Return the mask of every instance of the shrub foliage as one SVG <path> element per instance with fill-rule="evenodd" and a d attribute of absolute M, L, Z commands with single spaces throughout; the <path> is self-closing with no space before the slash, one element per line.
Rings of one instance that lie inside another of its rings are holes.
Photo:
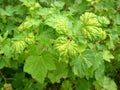
<path fill-rule="evenodd" d="M 120 54 L 120 38 L 119 40 L 120 32 L 120 0 L 0 0 L 0 90 L 119 90 L 120 88 Z"/>

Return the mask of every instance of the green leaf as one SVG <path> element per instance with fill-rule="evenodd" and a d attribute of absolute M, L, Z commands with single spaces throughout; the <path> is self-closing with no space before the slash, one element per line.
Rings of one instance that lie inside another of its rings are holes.
<path fill-rule="evenodd" d="M 104 70 L 105 68 L 103 64 L 99 67 L 100 68 L 96 70 L 95 75 L 96 80 L 95 85 L 97 85 L 98 89 L 98 90 L 102 90 L 99 88 L 102 88 L 104 90 L 117 90 L 117 87 L 114 81 L 110 78 L 105 76 L 104 74 Z"/>
<path fill-rule="evenodd" d="M 7 6 L 6 8 L 7 16 L 12 16 L 16 9 L 12 6 Z"/>
<path fill-rule="evenodd" d="M 81 54 L 84 50 L 85 52 L 85 50 L 87 46 L 87 44 L 85 43 L 79 43 L 78 46 L 78 50 Z"/>
<path fill-rule="evenodd" d="M 94 86 L 95 85 L 97 90 L 118 90 L 117 87 L 116 83 L 110 78 L 105 76 L 103 77 L 102 77 L 101 81 L 98 81 L 94 82 Z"/>
<path fill-rule="evenodd" d="M 109 34 L 110 32 L 109 36 L 110 40 L 108 41 L 106 41 L 106 45 L 107 45 L 109 49 L 115 49 L 115 45 L 118 41 L 119 43 L 119 36 L 117 31 L 115 30 L 117 29 L 111 29 L 113 30 L 109 29 L 108 30 Z"/>
<path fill-rule="evenodd" d="M 114 54 L 115 60 L 120 61 L 120 47 L 119 47 L 115 50 Z"/>
<path fill-rule="evenodd" d="M 103 88 L 107 90 L 117 90 L 117 87 L 114 81 L 108 77 L 104 77 Z"/>
<path fill-rule="evenodd" d="M 4 16 L 5 15 L 7 14 L 3 8 L 0 8 L 0 15 Z"/>
<path fill-rule="evenodd" d="M 118 25 L 120 25 L 120 14 L 116 14 L 115 17 L 115 23 Z"/>
<path fill-rule="evenodd" d="M 0 29 L 3 30 L 4 29 L 4 25 L 0 22 Z"/>
<path fill-rule="evenodd" d="M 66 81 L 63 81 L 61 88 L 61 90 L 73 90 L 72 87 L 72 85 L 70 81 L 68 80 L 64 80 Z"/>
<path fill-rule="evenodd" d="M 56 65 L 56 70 L 53 71 L 48 73 L 48 77 L 52 83 L 59 82 L 60 82 L 60 79 L 65 78 L 68 76 L 68 68 L 66 63 L 64 62 L 59 62 L 57 61 L 55 65 Z"/>
<path fill-rule="evenodd" d="M 79 4 L 82 3 L 82 0 L 75 0 L 75 2 Z"/>
<path fill-rule="evenodd" d="M 110 62 L 112 58 L 113 60 L 114 58 L 114 56 L 109 52 L 111 51 L 106 50 L 104 51 L 103 52 L 103 59 L 106 61 Z"/>
<path fill-rule="evenodd" d="M 99 66 L 99 67 L 95 72 L 95 77 L 96 81 L 98 81 L 101 86 L 102 84 L 104 75 L 104 71 L 105 69 L 104 62 L 103 64 Z"/>
<path fill-rule="evenodd" d="M 2 58 L 0 58 L 1 59 L 0 62 L 0 69 L 4 68 L 7 64 L 6 65 L 6 61 Z"/>
<path fill-rule="evenodd" d="M 21 89 L 24 85 L 23 81 L 25 77 L 25 73 L 23 72 L 21 73 L 16 73 L 14 77 L 13 84 L 12 82 L 13 86 L 13 87 L 18 88 L 20 88 Z"/>
<path fill-rule="evenodd" d="M 0 69 L 1 73 L 0 78 L 0 89 L 2 90 L 6 89 L 4 85 L 10 87 L 11 84 L 14 90 L 117 90 L 117 84 L 119 90 L 120 86 L 119 84 L 120 52 L 120 0 L 0 0 Z"/>
<path fill-rule="evenodd" d="M 55 65 L 53 60 L 55 59 L 50 55 L 48 54 L 40 56 L 29 56 L 26 60 L 24 67 L 24 72 L 26 72 L 32 75 L 33 78 L 41 83 L 43 83 L 45 78 L 48 71 L 49 70 L 54 70 L 55 69 Z"/>
<path fill-rule="evenodd" d="M 93 90 L 93 87 L 91 81 L 89 81 L 85 79 L 81 79 L 77 81 L 77 83 L 76 90 Z"/>
<path fill-rule="evenodd" d="M 89 68 L 93 65 L 92 64 L 89 60 L 84 57 L 80 56 L 78 56 L 78 57 L 74 59 L 71 63 L 71 66 L 73 66 L 72 71 L 73 71 L 75 75 L 79 76 L 80 78 L 84 78 L 82 77 L 86 76 L 87 73 Z"/>
<path fill-rule="evenodd" d="M 45 47 L 50 47 L 52 43 L 52 41 L 55 37 L 56 39 L 56 36 L 54 32 L 52 31 L 54 30 L 48 29 L 44 31 L 44 29 L 43 27 L 43 31 L 40 32 L 40 36 L 39 34 L 36 38 L 38 42 L 39 41 L 41 45 L 43 45 Z M 42 28 L 41 27 L 41 29 L 42 29 Z"/>
<path fill-rule="evenodd" d="M 103 60 L 102 56 L 98 55 L 100 54 L 95 54 L 93 51 L 89 50 L 85 50 L 82 55 L 77 56 L 79 57 L 73 58 L 73 59 L 70 64 L 71 64 L 72 68 L 72 72 L 73 71 L 75 75 L 79 76 L 81 78 L 86 77 L 87 78 L 95 76 L 94 75 L 94 71 L 99 68 L 100 65 L 102 64 Z"/>
<path fill-rule="evenodd" d="M 52 3 L 52 7 L 59 9 L 62 9 L 65 3 L 60 1 L 55 1 Z"/>
<path fill-rule="evenodd" d="M 110 24 L 110 22 L 108 18 L 104 16 L 99 16 L 98 19 L 99 23 L 104 26 Z"/>

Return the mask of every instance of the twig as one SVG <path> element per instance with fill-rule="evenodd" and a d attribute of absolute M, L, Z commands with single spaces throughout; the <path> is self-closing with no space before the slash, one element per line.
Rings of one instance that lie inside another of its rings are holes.
<path fill-rule="evenodd" d="M 5 82 L 6 84 L 7 80 L 6 77 L 5 77 L 1 71 L 0 70 L 0 75 L 1 75 Z"/>

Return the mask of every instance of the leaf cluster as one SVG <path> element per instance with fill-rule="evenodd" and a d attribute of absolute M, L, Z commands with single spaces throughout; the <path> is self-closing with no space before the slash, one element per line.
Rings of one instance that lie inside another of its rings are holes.
<path fill-rule="evenodd" d="M 119 0 L 0 0 L 0 90 L 119 90 L 120 88 L 119 76 L 120 62 L 120 57 L 119 53 L 120 49 L 119 43 L 120 31 L 120 5 Z"/>

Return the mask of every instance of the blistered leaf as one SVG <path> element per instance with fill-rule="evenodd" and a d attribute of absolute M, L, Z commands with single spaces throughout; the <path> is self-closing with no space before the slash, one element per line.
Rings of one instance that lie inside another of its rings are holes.
<path fill-rule="evenodd" d="M 35 37 L 33 33 L 29 33 L 25 38 L 26 43 L 30 44 L 34 44 L 35 42 Z"/>
<path fill-rule="evenodd" d="M 67 39 L 66 37 L 60 37 L 56 40 L 55 47 L 59 52 L 61 56 L 64 55 L 62 56 L 72 55 L 73 56 L 77 54 L 78 52 L 78 46 L 75 42 L 75 41 Z"/>
<path fill-rule="evenodd" d="M 99 24 L 98 19 L 97 21 L 97 16 L 93 13 L 85 12 L 87 13 L 82 14 L 80 17 L 80 21 L 82 25 L 94 26 L 98 26 Z"/>
<path fill-rule="evenodd" d="M 35 0 L 30 0 L 32 1 L 26 0 L 21 0 L 19 1 L 23 2 L 24 5 L 28 7 L 32 7 L 30 6 L 34 7 L 35 3 L 36 3 Z"/>
<path fill-rule="evenodd" d="M 19 31 L 22 31 L 28 29 L 33 26 L 36 27 L 38 27 L 41 22 L 41 20 L 37 19 L 33 19 L 29 17 L 27 17 L 25 21 L 21 24 L 20 25 L 18 28 Z"/>
<path fill-rule="evenodd" d="M 105 31 L 101 30 L 103 29 L 98 26 L 100 25 L 97 19 L 97 16 L 93 13 L 86 12 L 86 13 L 81 16 L 80 16 L 81 30 L 82 33 L 84 37 L 89 39 L 92 40 L 93 40 L 99 37 L 100 39 L 103 35 L 104 37 L 101 39 L 105 39 L 106 37 Z"/>
<path fill-rule="evenodd" d="M 13 45 L 13 50 L 15 53 L 19 53 L 23 52 L 24 48 L 25 50 L 26 44 L 24 41 L 15 41 Z"/>
<path fill-rule="evenodd" d="M 45 23 L 56 30 L 57 33 L 62 34 L 67 34 L 68 33 L 71 26 L 71 22 L 69 21 L 67 17 L 60 15 L 55 15 L 51 17 L 46 20 Z"/>

